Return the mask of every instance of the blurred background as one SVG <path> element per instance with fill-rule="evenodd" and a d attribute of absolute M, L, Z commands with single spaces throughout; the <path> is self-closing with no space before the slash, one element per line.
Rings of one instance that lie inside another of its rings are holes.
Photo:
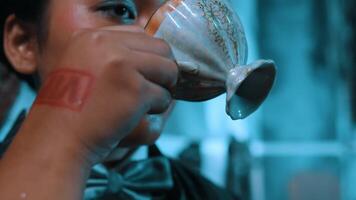
<path fill-rule="evenodd" d="M 356 200 L 356 119 L 356 25 L 356 0 L 231 0 L 232 5 L 238 13 L 245 28 L 249 46 L 249 62 L 262 58 L 274 59 L 278 67 L 278 78 L 271 94 L 261 108 L 247 119 L 240 121 L 232 121 L 225 113 L 225 95 L 204 103 L 178 102 L 159 144 L 166 154 L 183 160 L 200 171 L 212 181 L 231 190 L 245 199 L 258 200 Z"/>

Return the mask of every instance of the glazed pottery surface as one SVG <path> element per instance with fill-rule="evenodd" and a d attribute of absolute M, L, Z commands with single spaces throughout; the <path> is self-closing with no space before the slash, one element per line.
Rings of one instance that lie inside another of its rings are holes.
<path fill-rule="evenodd" d="M 151 35 L 158 38 L 164 39 L 171 47 L 179 68 L 179 79 L 174 91 L 174 98 L 181 100 L 192 101 L 203 101 L 211 99 L 224 93 L 227 92 L 226 105 L 226 112 L 233 119 L 243 119 L 249 115 L 257 109 L 267 96 L 273 84 L 275 76 L 275 66 L 273 61 L 267 60 L 259 60 L 248 65 L 246 65 L 248 49 L 243 27 L 237 15 L 232 9 L 228 2 L 224 0 L 172 0 L 165 3 L 151 18 L 146 27 L 146 32 Z"/>

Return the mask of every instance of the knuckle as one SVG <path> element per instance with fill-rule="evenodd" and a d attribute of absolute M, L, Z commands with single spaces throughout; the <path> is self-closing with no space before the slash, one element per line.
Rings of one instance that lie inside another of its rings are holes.
<path fill-rule="evenodd" d="M 169 91 L 165 89 L 162 89 L 161 97 L 161 101 L 162 111 L 164 111 L 168 109 L 172 100 L 172 97 Z"/>
<path fill-rule="evenodd" d="M 129 30 L 137 33 L 145 33 L 144 29 L 141 27 L 136 25 L 132 25 L 132 27 L 131 25 Z"/>
<path fill-rule="evenodd" d="M 170 46 L 165 40 L 161 39 L 157 39 L 159 48 L 163 51 L 166 56 L 171 57 L 173 56 L 172 50 Z"/>
<path fill-rule="evenodd" d="M 127 49 L 123 48 L 121 48 L 121 49 L 115 52 L 116 53 L 111 52 L 107 53 L 106 56 L 105 61 L 106 61 L 108 66 L 114 68 L 121 68 L 123 69 L 132 67 L 130 66 L 130 62 L 128 62 L 128 58 L 130 55 L 130 54 Z"/>
<path fill-rule="evenodd" d="M 127 77 L 127 79 L 123 85 L 123 86 L 128 92 L 133 99 L 136 100 L 142 99 L 143 97 L 144 92 L 147 91 L 148 87 L 146 83 L 145 85 L 142 80 L 137 75 L 131 74 L 131 76 L 128 72 Z M 126 71 L 128 71 L 127 69 Z"/>
<path fill-rule="evenodd" d="M 168 108 L 172 100 L 172 96 L 170 92 L 168 90 L 164 89 L 164 93 L 165 99 L 164 103 L 167 108 Z"/>
<path fill-rule="evenodd" d="M 89 37 L 90 37 L 91 40 L 97 44 L 101 44 L 106 37 L 107 39 L 107 32 L 103 30 L 99 30 L 97 31 L 91 32 Z"/>
<path fill-rule="evenodd" d="M 76 45 L 81 45 L 81 43 L 83 39 L 87 33 L 87 31 L 83 30 L 78 30 L 74 31 L 71 35 L 69 39 L 69 43 L 67 43 L 71 46 Z"/>
<path fill-rule="evenodd" d="M 85 34 L 87 32 L 85 30 L 81 29 L 74 31 L 71 35 L 72 38 L 79 38 Z"/>
<path fill-rule="evenodd" d="M 176 62 L 172 61 L 171 65 L 170 66 L 171 71 L 170 76 L 171 74 L 170 79 L 171 85 L 172 87 L 176 85 L 178 81 L 179 73 L 178 66 Z"/>
<path fill-rule="evenodd" d="M 99 47 L 104 44 L 105 34 L 105 32 L 100 30 L 96 30 L 82 29 L 83 30 L 78 30 L 72 33 L 72 37 L 71 37 L 73 41 L 81 44 L 85 43 L 85 45 L 89 45 Z"/>
<path fill-rule="evenodd" d="M 84 30 L 79 30 L 74 32 L 72 35 L 72 39 L 73 39 L 76 41 L 80 41 L 90 45 L 95 45 L 95 47 L 99 47 L 103 45 L 105 45 L 105 41 L 108 36 L 108 34 L 106 31 L 100 30 L 96 30 L 82 29 Z"/>

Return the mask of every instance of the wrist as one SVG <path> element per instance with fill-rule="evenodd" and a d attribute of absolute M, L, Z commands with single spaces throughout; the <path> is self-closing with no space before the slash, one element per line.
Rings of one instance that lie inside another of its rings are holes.
<path fill-rule="evenodd" d="M 48 197 L 55 193 L 56 199 L 71 199 L 71 195 L 76 196 L 76 199 L 81 199 L 83 191 L 85 187 L 85 183 L 89 176 L 91 168 L 91 163 L 86 160 L 87 153 L 82 148 L 78 148 L 74 142 L 65 138 L 60 129 L 50 130 L 46 130 L 47 123 L 44 123 L 40 126 L 32 120 L 34 118 L 28 117 L 14 139 L 8 150 L 5 154 L 0 163 L 0 186 L 2 186 L 2 191 L 7 191 L 4 198 L 8 197 L 12 197 L 17 194 L 22 193 L 37 199 L 54 199 Z"/>
<path fill-rule="evenodd" d="M 81 168 L 82 170 L 89 171 L 93 165 L 91 152 L 76 139 L 74 131 L 68 126 L 61 125 L 57 120 L 46 117 L 36 118 L 31 110 L 31 114 L 26 119 L 14 139 L 5 155 L 10 154 L 16 158 L 29 159 L 35 160 L 37 162 L 52 163 L 59 167 L 67 167 L 64 166 Z"/>

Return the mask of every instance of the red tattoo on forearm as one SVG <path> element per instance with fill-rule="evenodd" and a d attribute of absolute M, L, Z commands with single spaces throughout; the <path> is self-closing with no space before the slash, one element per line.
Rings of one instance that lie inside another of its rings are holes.
<path fill-rule="evenodd" d="M 47 80 L 40 91 L 36 100 L 35 104 L 53 106 L 65 108 L 75 111 L 81 111 L 87 100 L 91 91 L 94 79 L 94 76 L 89 73 L 83 71 L 66 69 L 62 69 L 54 72 L 50 74 Z"/>

